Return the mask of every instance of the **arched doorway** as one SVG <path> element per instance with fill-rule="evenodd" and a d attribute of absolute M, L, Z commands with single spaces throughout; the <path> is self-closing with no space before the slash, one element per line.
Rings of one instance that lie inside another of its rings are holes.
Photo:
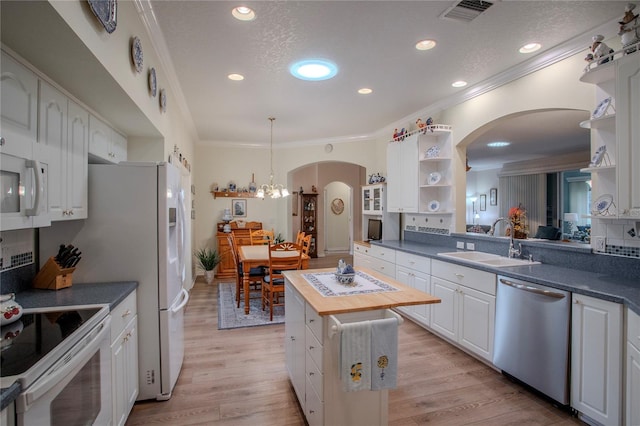
<path fill-rule="evenodd" d="M 353 191 L 351 187 L 342 182 L 332 182 L 324 187 L 324 200 L 325 210 L 324 215 L 325 219 L 324 223 L 325 253 L 332 253 L 349 252 L 353 239 L 352 213 L 353 199 Z"/>

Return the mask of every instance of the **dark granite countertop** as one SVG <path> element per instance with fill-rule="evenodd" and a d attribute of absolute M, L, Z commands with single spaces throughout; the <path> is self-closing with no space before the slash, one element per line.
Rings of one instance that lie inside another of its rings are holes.
<path fill-rule="evenodd" d="M 494 267 L 471 263 L 456 259 L 442 257 L 437 255 L 439 253 L 457 251 L 451 247 L 408 241 L 372 241 L 371 244 L 431 258 L 461 265 L 535 283 L 590 296 L 623 304 L 636 313 L 640 315 L 640 277 L 636 279 L 608 274 L 601 274 L 575 269 L 542 263 L 542 264 L 508 267 Z"/>
<path fill-rule="evenodd" d="M 56 306 L 67 306 L 101 304 L 108 304 L 111 310 L 120 303 L 132 292 L 138 287 L 137 282 L 110 282 L 106 283 L 98 283 L 76 284 L 70 287 L 56 291 L 48 290 L 30 289 L 16 294 L 16 301 L 24 308 L 36 308 Z M 18 382 L 8 387 L 0 389 L 0 409 L 3 409 L 13 402 L 21 392 L 21 388 Z"/>

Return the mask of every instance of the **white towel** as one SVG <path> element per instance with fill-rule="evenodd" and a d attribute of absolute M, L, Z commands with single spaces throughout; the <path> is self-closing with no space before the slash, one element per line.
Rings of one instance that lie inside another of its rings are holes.
<path fill-rule="evenodd" d="M 371 357 L 372 367 L 371 390 L 392 389 L 396 387 L 397 383 L 398 332 L 398 320 L 395 318 L 389 318 L 371 321 Z"/>
<path fill-rule="evenodd" d="M 344 392 L 350 392 L 364 390 L 370 390 L 371 386 L 371 325 L 370 321 L 363 321 L 352 323 L 346 323 L 342 325 L 341 340 L 341 360 L 340 375 L 342 382 Z"/>

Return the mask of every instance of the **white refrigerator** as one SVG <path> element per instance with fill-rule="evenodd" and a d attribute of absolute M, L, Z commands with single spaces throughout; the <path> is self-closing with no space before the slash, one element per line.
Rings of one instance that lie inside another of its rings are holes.
<path fill-rule="evenodd" d="M 116 165 L 89 164 L 89 218 L 83 221 L 56 222 L 51 228 L 41 228 L 40 247 L 41 259 L 55 254 L 60 244 L 72 244 L 80 249 L 82 258 L 73 275 L 74 283 L 116 281 L 138 281 L 137 295 L 139 354 L 139 394 L 137 400 L 157 399 L 164 400 L 169 399 L 181 369 L 184 357 L 184 309 L 190 296 L 182 285 L 186 274 L 185 264 L 186 212 L 180 172 L 175 165 L 168 163 L 122 163 Z"/>

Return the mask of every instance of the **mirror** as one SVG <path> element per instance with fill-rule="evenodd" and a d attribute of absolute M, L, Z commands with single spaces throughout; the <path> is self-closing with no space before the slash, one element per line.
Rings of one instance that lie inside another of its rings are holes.
<path fill-rule="evenodd" d="M 589 119 L 590 111 L 559 109 L 529 111 L 502 117 L 482 126 L 471 133 L 473 139 L 467 146 L 468 163 L 471 168 L 467 173 L 467 209 L 466 220 L 468 232 L 486 232 L 496 219 L 507 215 L 508 209 L 521 203 L 528 211 L 529 237 L 534 238 L 540 226 L 553 226 L 564 232 L 564 213 L 576 213 L 578 218 L 562 236 L 573 241 L 588 242 L 586 231 L 591 224 L 587 217 L 591 200 L 587 183 L 590 179 L 589 174 L 580 173 L 579 169 L 588 165 L 590 157 L 590 130 L 579 127 L 579 123 Z M 489 202 L 491 188 L 497 188 L 497 201 L 494 205 Z M 509 141 L 508 145 L 491 148 L 488 143 Z M 529 180 L 523 177 L 532 175 L 538 176 Z M 502 230 L 498 229 L 495 235 L 499 235 Z"/>

